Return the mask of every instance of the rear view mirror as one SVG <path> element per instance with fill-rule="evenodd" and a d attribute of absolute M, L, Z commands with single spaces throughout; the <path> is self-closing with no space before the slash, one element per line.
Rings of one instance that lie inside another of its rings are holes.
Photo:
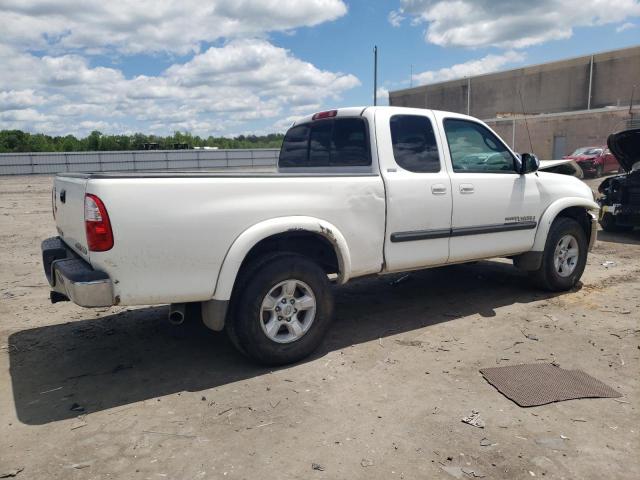
<path fill-rule="evenodd" d="M 536 155 L 529 153 L 523 153 L 520 155 L 521 161 L 519 174 L 525 174 L 537 171 L 539 168 L 540 162 Z"/>

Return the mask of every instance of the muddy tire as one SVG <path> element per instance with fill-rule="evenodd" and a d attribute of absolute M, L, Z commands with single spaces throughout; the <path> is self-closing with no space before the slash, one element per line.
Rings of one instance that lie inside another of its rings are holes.
<path fill-rule="evenodd" d="M 585 232 L 578 222 L 573 219 L 565 217 L 560 217 L 553 222 L 548 234 L 541 264 L 538 269 L 529 273 L 531 280 L 540 288 L 550 291 L 567 291 L 574 287 L 579 280 L 585 269 L 587 257 L 588 243 Z"/>
<path fill-rule="evenodd" d="M 291 253 L 273 256 L 250 269 L 250 274 L 246 275 L 234 300 L 233 313 L 226 328 L 229 338 L 239 351 L 259 363 L 269 365 L 283 365 L 298 361 L 308 356 L 320 345 L 331 323 L 333 310 L 333 300 L 329 282 L 326 273 L 314 262 L 303 256 Z"/>

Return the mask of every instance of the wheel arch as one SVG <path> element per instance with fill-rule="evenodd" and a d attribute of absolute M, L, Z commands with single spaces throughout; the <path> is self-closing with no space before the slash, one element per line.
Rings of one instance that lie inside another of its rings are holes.
<path fill-rule="evenodd" d="M 550 205 L 544 212 L 540 219 L 536 233 L 532 251 L 540 252 L 544 251 L 546 241 L 551 225 L 556 218 L 562 216 L 576 219 L 584 229 L 587 239 L 590 239 L 591 229 L 591 218 L 588 212 L 595 212 L 599 210 L 598 204 L 594 201 L 583 198 L 575 197 L 570 197 L 557 200 Z"/>
<path fill-rule="evenodd" d="M 255 257 L 268 252 L 289 251 L 305 255 L 318 260 L 318 254 L 322 256 L 319 262 L 328 272 L 331 268 L 337 269 L 338 283 L 344 283 L 350 278 L 351 260 L 346 240 L 340 231 L 332 223 L 313 217 L 301 216 L 275 218 L 261 222 L 250 227 L 237 237 L 229 249 L 222 264 L 215 287 L 213 300 L 229 300 L 239 273 L 242 268 Z M 314 252 L 307 251 L 307 247 L 315 247 Z"/>

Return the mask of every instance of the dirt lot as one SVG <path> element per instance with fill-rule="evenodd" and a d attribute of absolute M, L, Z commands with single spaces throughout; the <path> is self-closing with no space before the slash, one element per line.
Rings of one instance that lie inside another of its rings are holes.
<path fill-rule="evenodd" d="M 86 310 L 66 302 L 51 306 L 39 256 L 39 242 L 55 233 L 50 211 L 50 177 L 0 178 L 0 475 L 19 469 L 18 479 L 94 479 L 98 478 L 167 479 L 229 478 L 236 479 L 470 478 L 474 475 L 493 478 L 640 479 L 639 382 L 640 233 L 616 236 L 600 232 L 598 246 L 591 255 L 581 288 L 557 296 L 531 289 L 525 276 L 505 261 L 489 261 L 416 273 L 393 285 L 398 276 L 365 280 L 337 290 L 336 321 L 322 348 L 311 360 L 275 371 L 254 366 L 235 352 L 224 336 L 194 326 L 178 329 L 167 324 L 165 308 Z M 490 386 L 477 371 L 482 367 L 553 361 L 568 369 L 581 369 L 620 391 L 622 398 L 576 400 L 525 409 L 517 406 Z M 481 430 L 460 421 L 473 410 L 479 411 L 487 426 Z"/>

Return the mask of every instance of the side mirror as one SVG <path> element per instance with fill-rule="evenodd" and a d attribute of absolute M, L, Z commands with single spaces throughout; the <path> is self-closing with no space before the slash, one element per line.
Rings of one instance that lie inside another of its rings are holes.
<path fill-rule="evenodd" d="M 522 153 L 520 156 L 521 161 L 520 166 L 520 171 L 517 173 L 525 174 L 537 171 L 539 168 L 540 164 L 539 160 L 536 155 L 529 153 Z"/>

